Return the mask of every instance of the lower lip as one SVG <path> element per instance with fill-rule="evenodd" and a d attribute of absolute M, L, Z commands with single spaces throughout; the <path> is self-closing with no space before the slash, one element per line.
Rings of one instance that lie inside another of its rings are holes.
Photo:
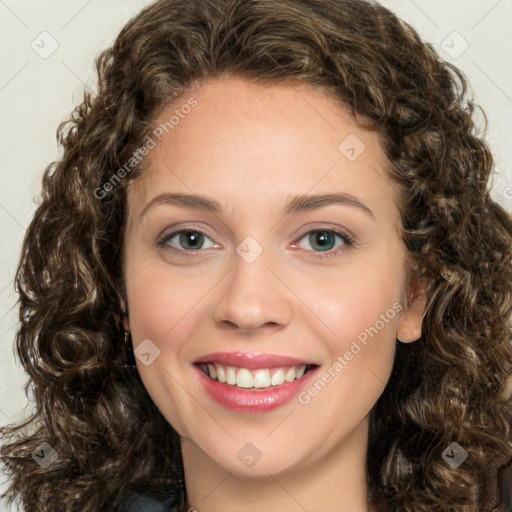
<path fill-rule="evenodd" d="M 245 390 L 232 385 L 224 384 L 210 378 L 198 367 L 194 365 L 195 369 L 199 374 L 199 379 L 201 384 L 208 395 L 225 408 L 236 412 L 251 413 L 258 413 L 270 411 L 282 405 L 290 400 L 311 380 L 311 376 L 316 372 L 317 368 L 311 370 L 299 380 L 295 380 L 272 389 L 263 389 Z"/>

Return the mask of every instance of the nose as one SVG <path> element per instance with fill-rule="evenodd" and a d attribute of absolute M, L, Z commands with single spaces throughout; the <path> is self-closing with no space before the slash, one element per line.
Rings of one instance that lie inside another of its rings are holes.
<path fill-rule="evenodd" d="M 284 279 L 278 277 L 279 272 L 269 264 L 265 251 L 255 261 L 248 263 L 243 258 L 236 256 L 234 266 L 228 274 L 223 285 L 220 289 L 220 296 L 214 297 L 217 301 L 214 311 L 214 321 L 221 329 L 235 331 L 239 334 L 248 335 L 258 333 L 263 329 L 278 330 L 289 324 L 292 316 L 292 300 L 294 296 L 288 287 L 283 283 Z"/>

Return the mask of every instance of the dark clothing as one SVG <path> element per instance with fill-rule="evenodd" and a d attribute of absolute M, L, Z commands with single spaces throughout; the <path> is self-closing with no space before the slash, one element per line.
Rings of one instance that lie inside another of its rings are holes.
<path fill-rule="evenodd" d="M 177 487 L 171 487 L 166 498 L 162 500 L 159 500 L 137 492 L 133 492 L 122 504 L 118 512 L 174 512 L 181 499 L 181 488 Z"/>
<path fill-rule="evenodd" d="M 161 502 L 134 492 L 123 505 L 120 510 L 120 512 L 172 512 L 173 505 L 175 505 L 176 500 L 172 499 L 166 500 L 165 502 Z"/>

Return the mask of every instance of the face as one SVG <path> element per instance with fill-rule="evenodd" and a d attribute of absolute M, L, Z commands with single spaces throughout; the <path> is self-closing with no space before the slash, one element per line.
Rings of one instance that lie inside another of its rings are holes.
<path fill-rule="evenodd" d="M 154 402 L 171 425 L 210 462 L 240 475 L 274 473 L 312 464 L 345 448 L 351 439 L 366 439 L 369 412 L 384 389 L 392 368 L 397 330 L 404 321 L 411 325 L 406 308 L 405 248 L 400 238 L 400 217 L 394 201 L 397 192 L 385 174 L 386 161 L 377 134 L 359 128 L 343 109 L 320 91 L 303 84 L 262 86 L 234 77 L 213 80 L 161 113 L 155 124 L 168 122 L 177 109 L 178 113 L 148 155 L 148 171 L 129 188 L 124 267 L 130 328 L 140 376 Z M 246 456 L 260 458 L 255 465 L 241 463 Z"/>

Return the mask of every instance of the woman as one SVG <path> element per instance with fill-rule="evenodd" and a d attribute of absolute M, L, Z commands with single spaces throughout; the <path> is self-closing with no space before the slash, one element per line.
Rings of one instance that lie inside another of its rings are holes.
<path fill-rule="evenodd" d="M 475 132 L 464 76 L 419 39 L 415 31 L 382 6 L 360 0 L 314 1 L 195 1 L 159 0 L 130 21 L 98 60 L 99 93 L 86 97 L 69 122 L 58 128 L 65 156 L 45 171 L 42 202 L 27 232 L 17 276 L 21 321 L 16 348 L 32 383 L 37 410 L 24 426 L 7 429 L 1 456 L 12 476 L 11 497 L 19 497 L 27 511 L 170 510 L 225 511 L 488 511 L 496 505 L 496 469 L 511 458 L 511 216 L 488 195 L 493 156 Z"/>

